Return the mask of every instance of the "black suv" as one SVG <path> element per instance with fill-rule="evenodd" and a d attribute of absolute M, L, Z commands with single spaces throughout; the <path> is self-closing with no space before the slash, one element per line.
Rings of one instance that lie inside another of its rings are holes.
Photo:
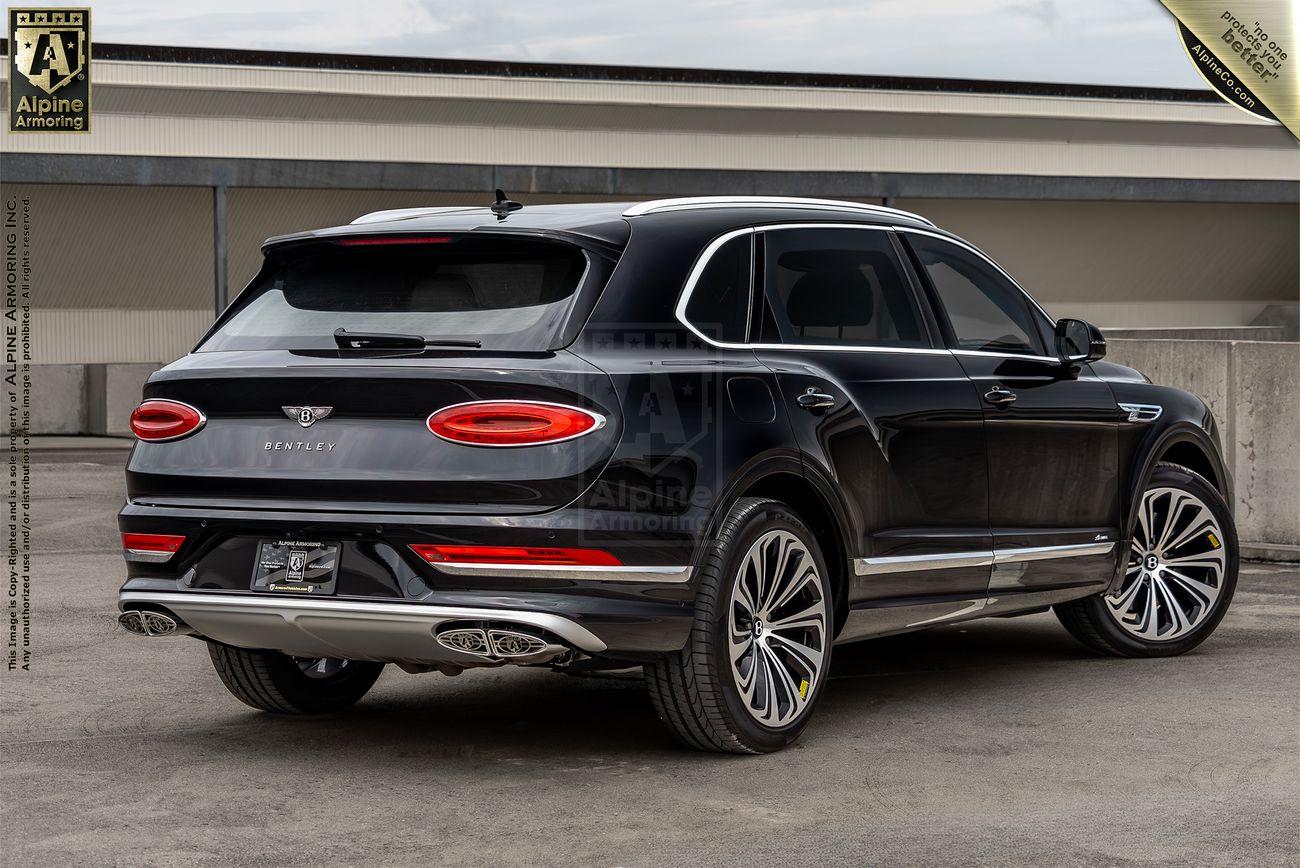
<path fill-rule="evenodd" d="M 1132 658 L 1181 654 L 1205 640 L 1226 613 L 1239 568 L 1229 486 L 1213 418 L 1202 400 L 1106 361 L 1103 335 L 1082 320 L 1054 320 L 984 253 L 912 213 L 850 202 L 739 197 L 523 207 L 499 197 L 491 208 L 427 208 L 369 214 L 350 225 L 268 240 L 262 270 L 190 353 L 151 376 L 131 423 L 136 435 L 120 524 L 130 574 L 119 595 L 120 623 L 134 634 L 199 636 L 229 691 L 253 707 L 286 714 L 334 712 L 362 698 L 388 662 L 414 673 L 524 663 L 572 673 L 639 667 L 664 723 L 690 747 L 731 752 L 775 751 L 797 738 L 827 682 L 834 644 L 977 618 L 1055 610 L 1066 629 L 1093 651 Z"/>

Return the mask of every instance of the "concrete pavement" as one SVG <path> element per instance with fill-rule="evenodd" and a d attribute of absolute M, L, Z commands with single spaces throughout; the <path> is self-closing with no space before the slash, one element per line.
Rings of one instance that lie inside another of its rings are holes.
<path fill-rule="evenodd" d="M 1217 635 L 1191 655 L 1168 660 L 1130 661 L 1093 657 L 1047 614 L 954 626 L 839 649 L 818 716 L 798 746 L 775 756 L 740 758 L 687 753 L 667 738 L 637 680 L 576 679 L 544 671 L 486 670 L 451 678 L 387 670 L 370 696 L 350 712 L 323 719 L 282 719 L 248 710 L 221 688 L 201 643 L 190 639 L 142 640 L 113 625 L 114 593 L 124 574 L 113 517 L 121 499 L 121 451 L 106 450 L 87 459 L 78 451 L 36 468 L 35 672 L 0 677 L 4 863 L 8 865 L 314 865 L 1053 864 L 1294 864 L 1300 799 L 1300 571 L 1271 565 L 1246 565 L 1236 599 Z"/>

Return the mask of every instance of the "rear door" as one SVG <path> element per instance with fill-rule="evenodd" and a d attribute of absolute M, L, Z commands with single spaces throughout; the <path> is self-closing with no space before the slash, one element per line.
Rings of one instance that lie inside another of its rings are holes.
<path fill-rule="evenodd" d="M 848 553 L 852 560 L 849 622 L 840 638 L 883 631 L 880 610 L 894 607 L 907 627 L 916 614 L 910 603 L 950 597 L 952 612 L 983 603 L 990 572 L 986 466 L 981 409 L 966 373 L 951 353 L 937 345 L 925 312 L 889 228 L 869 225 L 808 225 L 764 229 L 760 235 L 764 298 L 758 357 L 776 372 L 805 462 L 835 481 L 845 498 L 854 530 Z"/>
<path fill-rule="evenodd" d="M 973 249 L 928 233 L 903 232 L 932 291 L 949 345 L 976 386 L 983 406 L 988 463 L 990 524 L 994 540 L 995 563 L 989 591 L 993 598 L 1017 591 L 1062 589 L 1107 582 L 1118 551 L 1119 523 L 1118 427 L 1122 416 L 1108 385 L 1086 368 L 1071 370 L 1050 353 L 1041 316 L 1023 291 L 992 262 Z"/>

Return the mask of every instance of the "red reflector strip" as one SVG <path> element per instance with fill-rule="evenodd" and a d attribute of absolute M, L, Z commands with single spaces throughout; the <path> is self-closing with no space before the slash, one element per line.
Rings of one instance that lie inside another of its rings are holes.
<path fill-rule="evenodd" d="M 164 552 L 174 553 L 179 550 L 185 539 L 183 535 L 134 533 L 121 533 L 123 549 Z"/>
<path fill-rule="evenodd" d="M 344 246 L 375 246 L 437 244 L 450 243 L 453 238 L 446 236 L 377 236 L 373 237 L 359 237 L 338 239 L 337 243 Z"/>
<path fill-rule="evenodd" d="M 122 544 L 126 560 L 154 563 L 161 563 L 167 561 L 178 551 L 185 541 L 185 535 L 134 533 L 121 533 Z"/>
<path fill-rule="evenodd" d="M 556 443 L 586 434 L 603 426 L 606 420 L 598 414 L 567 405 L 522 401 L 482 401 L 450 406 L 431 414 L 426 423 L 432 433 L 451 442 L 484 446 L 523 446 Z"/>
<path fill-rule="evenodd" d="M 583 548 L 569 548 L 416 544 L 409 547 L 428 563 L 460 563 L 522 565 L 587 566 L 621 566 L 622 562 L 610 553 L 602 550 Z"/>

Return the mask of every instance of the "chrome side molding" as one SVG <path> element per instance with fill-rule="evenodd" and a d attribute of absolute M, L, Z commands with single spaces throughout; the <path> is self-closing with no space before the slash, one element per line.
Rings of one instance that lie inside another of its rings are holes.
<path fill-rule="evenodd" d="M 853 564 L 854 573 L 859 576 L 887 573 L 926 570 L 989 566 L 1000 564 L 1062 558 L 1091 556 L 1108 554 L 1115 548 L 1115 541 L 1064 545 L 923 555 L 911 555 L 854 559 Z"/>
<path fill-rule="evenodd" d="M 1001 550 L 995 553 L 994 558 L 995 564 L 1022 562 L 1062 558 L 1092 556 L 1108 554 L 1114 549 L 1115 543 L 1111 541 L 1055 546 L 1031 547 Z"/>
<path fill-rule="evenodd" d="M 991 566 L 994 562 L 994 552 L 986 551 L 948 553 L 935 555 L 915 555 L 868 558 L 862 558 L 854 560 L 854 573 L 861 576 L 886 573 L 939 569 Z"/>

